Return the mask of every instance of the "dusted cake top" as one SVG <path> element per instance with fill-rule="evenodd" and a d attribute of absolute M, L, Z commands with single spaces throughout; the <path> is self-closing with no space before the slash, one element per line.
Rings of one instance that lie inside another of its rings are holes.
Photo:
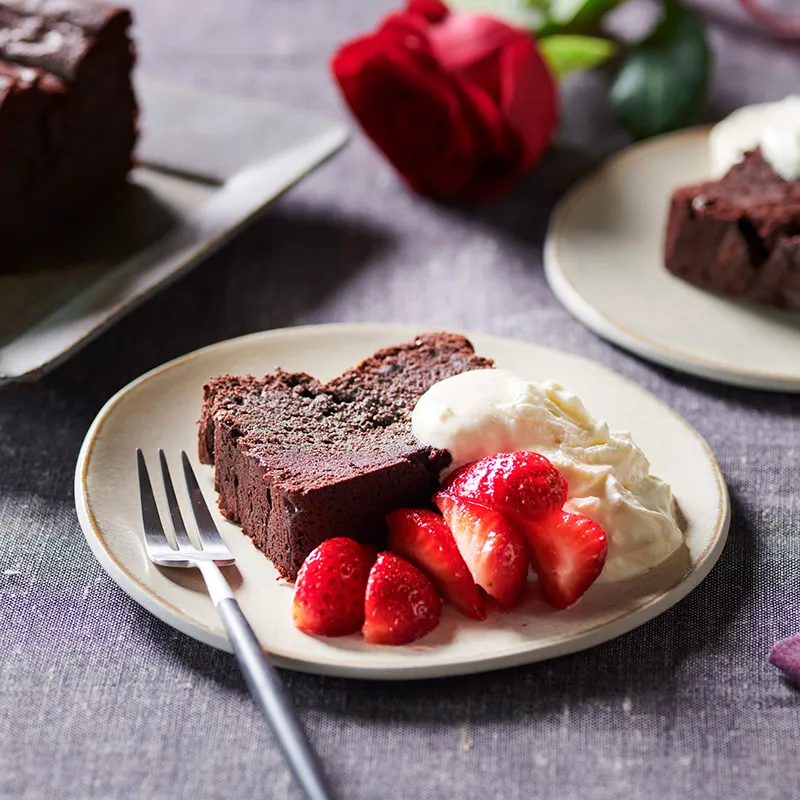
<path fill-rule="evenodd" d="M 411 412 L 418 397 L 437 381 L 462 371 L 492 367 L 491 361 L 476 356 L 465 337 L 442 333 L 419 336 L 414 342 L 385 349 L 324 385 L 305 373 L 287 373 L 280 369 L 264 378 L 225 376 L 212 379 L 205 388 L 205 419 L 236 425 L 238 446 L 265 466 L 280 470 L 286 488 L 307 489 L 372 470 L 418 453 L 421 445 L 411 431 Z M 213 460 L 213 424 L 206 427 L 206 461 Z"/>

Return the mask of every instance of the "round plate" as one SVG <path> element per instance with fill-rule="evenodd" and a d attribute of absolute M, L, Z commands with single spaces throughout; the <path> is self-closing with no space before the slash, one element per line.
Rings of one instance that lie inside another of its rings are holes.
<path fill-rule="evenodd" d="M 363 678 L 422 678 L 474 672 L 545 659 L 584 649 L 622 634 L 656 616 L 682 598 L 706 576 L 723 548 L 729 524 L 729 501 L 723 477 L 708 446 L 686 422 L 652 395 L 607 369 L 576 356 L 520 342 L 474 334 L 472 340 L 478 352 L 531 380 L 556 379 L 582 397 L 590 410 L 617 428 L 629 429 L 650 458 L 655 472 L 672 484 L 686 523 L 686 545 L 670 560 L 637 580 L 616 584 L 596 583 L 574 607 L 560 612 L 546 606 L 533 589 L 514 613 L 494 613 L 484 622 L 469 621 L 447 606 L 439 627 L 422 640 L 405 647 L 367 646 L 359 636 L 328 639 L 305 636 L 292 626 L 292 586 L 277 580 L 274 568 L 237 526 L 219 517 L 220 531 L 237 559 L 232 581 L 237 597 L 263 645 L 280 665 L 304 671 Z M 225 372 L 264 374 L 279 366 L 329 379 L 381 347 L 413 339 L 421 330 L 405 326 L 330 325 L 294 328 L 258 334 L 217 344 L 177 359 L 139 378 L 108 401 L 93 423 L 82 446 L 76 470 L 76 505 L 81 524 L 92 551 L 115 582 L 142 606 L 173 627 L 217 648 L 230 649 L 216 613 L 195 570 L 160 569 L 148 562 L 143 545 L 134 448 L 142 447 L 156 479 L 158 447 L 165 450 L 177 477 L 181 449 L 190 453 L 207 502 L 215 508 L 212 469 L 196 463 L 197 429 L 202 384 L 211 376 Z M 161 485 L 154 486 L 164 519 L 168 519 Z"/>
<path fill-rule="evenodd" d="M 657 138 L 630 148 L 612 158 L 565 196 L 554 211 L 545 246 L 545 270 L 550 287 L 566 308 L 595 333 L 643 357 L 678 370 L 709 379 L 752 388 L 800 392 L 800 313 L 783 311 L 732 300 L 706 292 L 668 273 L 662 263 L 663 238 L 670 196 L 676 187 L 708 179 L 710 169 L 707 149 L 708 129 L 694 129 Z"/>

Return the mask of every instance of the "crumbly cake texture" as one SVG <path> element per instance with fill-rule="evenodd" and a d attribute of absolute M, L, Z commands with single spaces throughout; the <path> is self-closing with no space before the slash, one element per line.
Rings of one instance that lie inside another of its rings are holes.
<path fill-rule="evenodd" d="M 800 181 L 786 181 L 774 172 L 758 149 L 750 152 L 721 179 L 680 188 L 672 196 L 665 241 L 665 266 L 671 273 L 704 289 L 737 298 L 786 309 L 800 310 Z"/>
<path fill-rule="evenodd" d="M 243 530 L 271 560 L 284 578 L 293 580 L 306 556 L 325 539 L 342 535 L 364 542 L 380 542 L 386 531 L 385 515 L 402 506 L 427 506 L 438 485 L 438 475 L 450 462 L 449 453 L 422 445 L 411 432 L 411 413 L 417 400 L 432 384 L 463 371 L 493 367 L 492 361 L 477 356 L 467 338 L 449 333 L 425 334 L 408 343 L 383 349 L 324 385 L 305 373 L 289 373 L 279 369 L 263 378 L 227 375 L 213 378 L 203 387 L 204 398 L 199 426 L 199 455 L 202 463 L 213 464 L 220 509 L 226 517 L 241 524 Z"/>
<path fill-rule="evenodd" d="M 0 145 L 3 153 L 0 169 L 0 267 L 14 261 L 22 249 L 63 218 L 123 185 L 132 166 L 132 154 L 137 135 L 137 106 L 130 75 L 136 58 L 129 31 L 132 20 L 128 9 L 84 0 L 0 0 Z"/>

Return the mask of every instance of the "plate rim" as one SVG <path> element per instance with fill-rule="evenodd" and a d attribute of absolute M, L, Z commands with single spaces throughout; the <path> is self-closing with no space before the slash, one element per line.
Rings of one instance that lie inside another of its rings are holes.
<path fill-rule="evenodd" d="M 270 656 L 277 666 L 305 673 L 369 680 L 411 680 L 479 673 L 548 660 L 588 649 L 616 638 L 648 622 L 682 600 L 705 579 L 717 562 L 726 544 L 731 520 L 731 506 L 728 488 L 716 458 L 707 442 L 686 419 L 662 400 L 633 381 L 604 365 L 580 355 L 522 340 L 471 331 L 460 331 L 469 338 L 478 337 L 512 345 L 529 345 L 584 361 L 609 373 L 638 391 L 646 394 L 683 425 L 701 444 L 716 479 L 720 499 L 716 524 L 708 544 L 697 558 L 697 566 L 691 569 L 679 583 L 622 615 L 572 637 L 535 650 L 520 650 L 515 647 L 505 651 L 454 663 L 424 665 L 362 666 L 318 659 L 311 661 L 297 658 L 270 647 Z M 187 616 L 178 608 L 132 576 L 107 547 L 91 506 L 86 483 L 92 451 L 103 426 L 118 404 L 132 391 L 152 378 L 215 351 L 234 349 L 244 343 L 304 335 L 311 333 L 354 332 L 413 336 L 432 326 L 388 323 L 329 323 L 287 327 L 253 333 L 211 344 L 185 354 L 149 370 L 120 389 L 103 405 L 87 431 L 77 458 L 74 479 L 75 506 L 81 529 L 92 553 L 115 584 L 139 605 L 169 626 L 203 643 L 227 652 L 233 652 L 227 639 L 216 630 Z"/>
<path fill-rule="evenodd" d="M 631 159 L 644 157 L 647 152 L 669 146 L 680 146 L 689 138 L 708 136 L 711 125 L 693 127 L 655 137 L 629 146 L 605 159 L 599 166 L 573 186 L 557 203 L 552 212 L 546 235 L 543 254 L 544 271 L 548 284 L 556 297 L 575 318 L 600 337 L 644 359 L 683 373 L 733 386 L 777 392 L 800 393 L 800 377 L 764 371 L 732 368 L 659 343 L 612 320 L 596 308 L 573 284 L 561 268 L 558 253 L 569 214 L 596 182 Z"/>

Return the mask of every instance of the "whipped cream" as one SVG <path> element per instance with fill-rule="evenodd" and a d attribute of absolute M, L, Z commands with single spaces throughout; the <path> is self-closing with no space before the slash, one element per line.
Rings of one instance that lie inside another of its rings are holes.
<path fill-rule="evenodd" d="M 741 161 L 745 153 L 760 146 L 762 154 L 776 172 L 786 180 L 800 180 L 800 95 L 791 95 L 778 102 L 753 105 L 742 107 L 713 127 L 709 140 L 709 150 L 713 175 L 720 178 L 735 164 Z"/>
<path fill-rule="evenodd" d="M 535 384 L 504 370 L 492 369 L 466 372 L 434 384 L 418 401 L 411 416 L 414 434 L 427 445 L 451 451 L 454 468 L 499 452 L 534 451 L 546 456 L 562 473 L 568 484 L 568 499 L 564 509 L 581 513 L 597 522 L 607 534 L 609 552 L 600 580 L 615 581 L 635 577 L 660 563 L 678 548 L 684 539 L 676 520 L 672 492 L 668 485 L 650 473 L 648 460 L 626 432 L 611 432 L 607 424 L 592 417 L 579 398 L 554 382 Z"/>

